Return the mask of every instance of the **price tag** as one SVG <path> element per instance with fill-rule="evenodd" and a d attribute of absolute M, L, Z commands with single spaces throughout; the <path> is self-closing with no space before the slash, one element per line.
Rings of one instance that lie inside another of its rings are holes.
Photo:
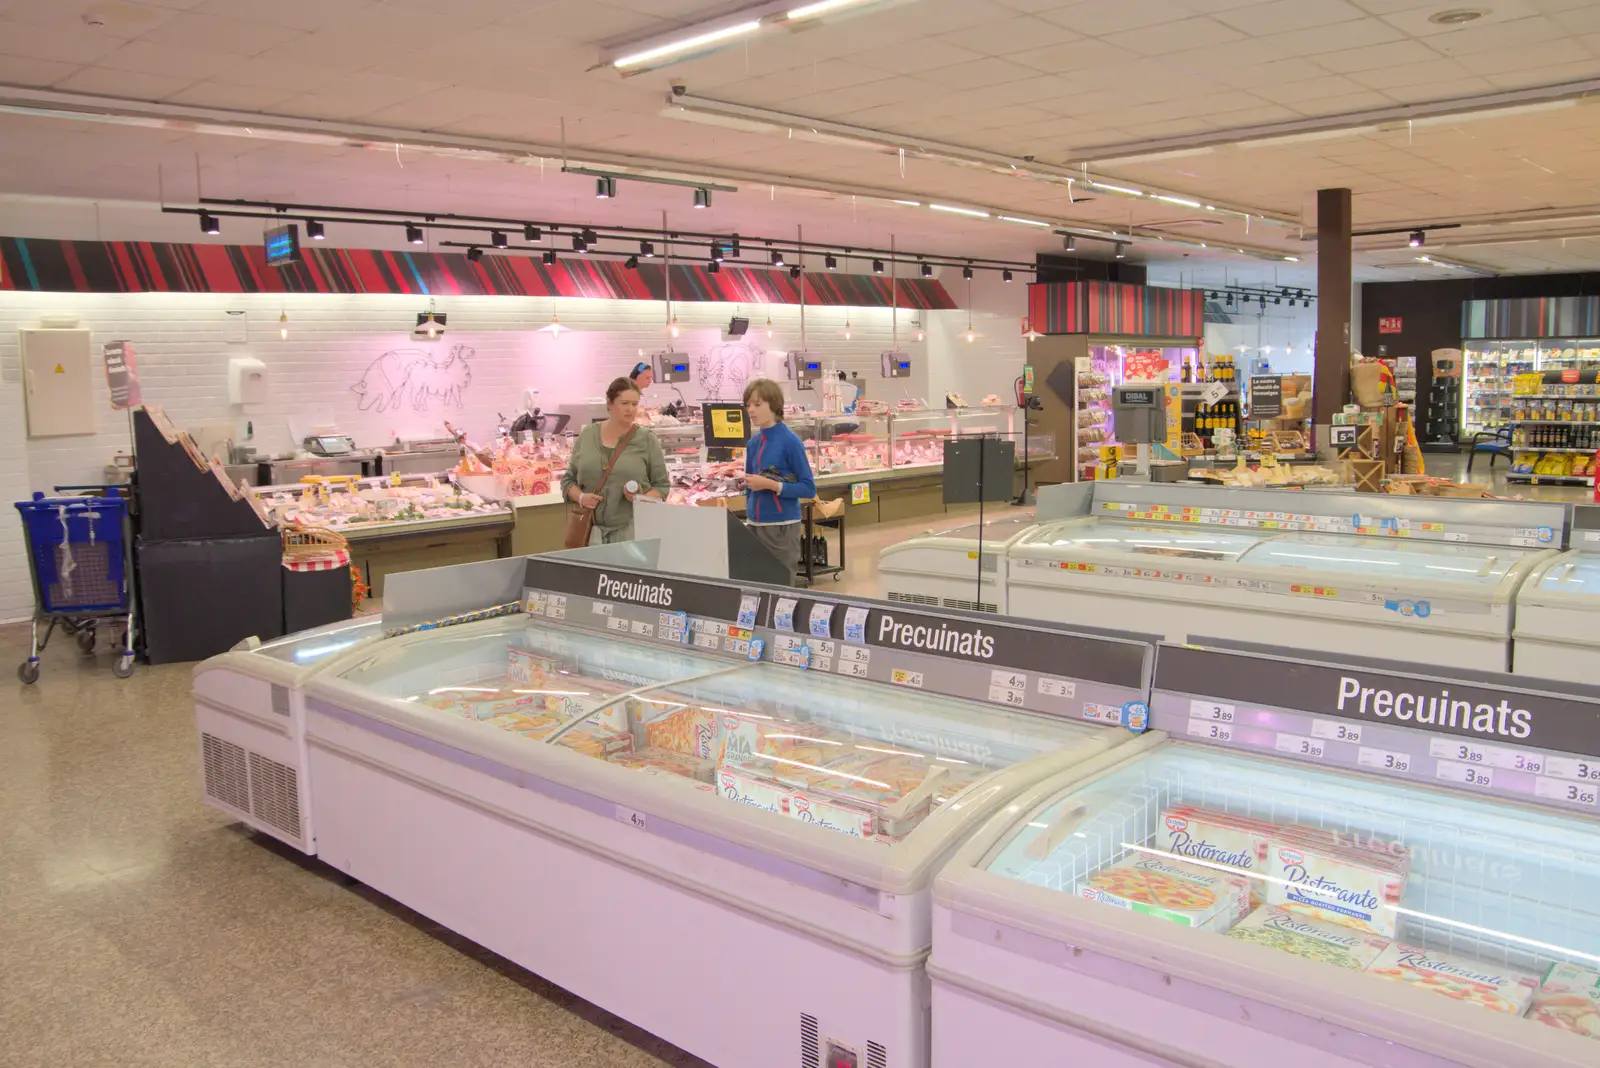
<path fill-rule="evenodd" d="M 1468 535 L 1461 532 L 1449 532 L 1447 531 L 1443 533 L 1443 540 L 1453 542 L 1466 542 L 1468 539 Z"/>
<path fill-rule="evenodd" d="M 1535 793 L 1542 798 L 1558 800 L 1593 807 L 1597 806 L 1597 794 L 1600 794 L 1600 788 L 1594 785 L 1566 782 L 1548 778 L 1540 778 L 1535 781 Z"/>
<path fill-rule="evenodd" d="M 566 598 L 562 596 L 552 596 L 547 601 L 546 615 L 550 618 L 559 620 L 566 618 Z"/>
<path fill-rule="evenodd" d="M 737 620 L 739 627 L 748 629 L 755 625 L 760 602 L 760 595 L 743 595 L 741 599 Z"/>
<path fill-rule="evenodd" d="M 1546 759 L 1545 774 L 1556 778 L 1586 782 L 1600 783 L 1600 761 L 1552 756 Z"/>
<path fill-rule="evenodd" d="M 1493 782 L 1493 769 L 1485 766 L 1442 759 L 1437 762 L 1436 779 L 1481 787 L 1490 787 Z"/>
<path fill-rule="evenodd" d="M 648 829 L 648 820 L 646 814 L 618 805 L 615 810 L 615 817 L 618 822 L 624 823 L 642 831 Z"/>
<path fill-rule="evenodd" d="M 923 673 L 911 671 L 904 669 L 893 669 L 891 675 L 891 681 L 896 684 L 919 688 L 923 687 Z"/>
<path fill-rule="evenodd" d="M 1003 670 L 992 670 L 991 675 L 991 687 L 997 687 L 1025 691 L 1027 686 L 1027 675 L 1022 673 Z"/>
<path fill-rule="evenodd" d="M 803 637 L 791 635 L 774 635 L 771 645 L 775 653 L 791 653 L 805 647 L 807 643 Z"/>
<path fill-rule="evenodd" d="M 870 662 L 871 650 L 867 648 L 854 646 L 842 646 L 838 654 L 841 663 L 847 662 L 865 665 Z"/>
<path fill-rule="evenodd" d="M 1228 395 L 1228 387 L 1222 383 L 1211 383 L 1201 394 L 1202 404 L 1213 405 Z"/>
<path fill-rule="evenodd" d="M 1410 756 L 1405 753 L 1367 747 L 1361 747 L 1358 754 L 1358 762 L 1361 766 L 1382 771 L 1403 773 L 1410 771 Z"/>
<path fill-rule="evenodd" d="M 1227 704 L 1220 704 L 1201 701 L 1190 701 L 1190 718 L 1208 721 L 1230 723 L 1234 722 L 1236 713 L 1235 706 Z"/>
<path fill-rule="evenodd" d="M 1430 740 L 1429 751 L 1432 757 L 1470 764 L 1488 764 L 1487 747 L 1472 742 L 1460 742 L 1448 739 L 1437 738 Z"/>
<path fill-rule="evenodd" d="M 631 625 L 631 629 L 634 634 L 641 636 L 648 637 L 653 635 L 655 630 L 655 625 L 642 621 L 634 621 Z"/>
<path fill-rule="evenodd" d="M 750 641 L 747 639 L 736 639 L 730 638 L 725 641 L 725 648 L 727 652 L 742 656 L 748 655 L 750 647 Z"/>
<path fill-rule="evenodd" d="M 609 602 L 592 602 L 591 609 L 594 614 L 608 616 L 613 615 L 615 606 Z"/>
<path fill-rule="evenodd" d="M 1075 682 L 1048 677 L 1039 677 L 1037 684 L 1038 692 L 1042 695 L 1070 699 L 1075 696 Z"/>
<path fill-rule="evenodd" d="M 815 650 L 809 669 L 827 673 L 832 671 L 832 661 L 830 657 L 819 655 L 815 655 Z"/>
<path fill-rule="evenodd" d="M 1211 722 L 1196 718 L 1189 721 L 1187 729 L 1188 735 L 1205 739 L 1225 742 L 1231 740 L 1233 736 L 1233 728 L 1231 724 L 1222 722 Z"/>
<path fill-rule="evenodd" d="M 694 636 L 693 643 L 696 647 L 712 651 L 718 650 L 720 643 L 719 637 L 713 633 L 701 633 Z"/>
<path fill-rule="evenodd" d="M 1360 743 L 1362 736 L 1362 726 L 1335 721 L 1323 720 L 1315 720 L 1312 725 L 1312 735 L 1317 738 L 1354 743 Z"/>
<path fill-rule="evenodd" d="M 867 678 L 868 668 L 866 663 L 841 658 L 838 664 L 837 673 L 851 677 L 860 678 Z"/>
<path fill-rule="evenodd" d="M 846 609 L 843 638 L 847 641 L 858 643 L 866 643 L 865 629 L 869 608 L 857 606 Z"/>
<path fill-rule="evenodd" d="M 1276 739 L 1275 747 L 1280 752 L 1296 756 L 1302 756 L 1319 759 L 1324 756 L 1324 744 L 1321 739 L 1288 733 L 1278 733 Z"/>
<path fill-rule="evenodd" d="M 813 605 L 809 619 L 809 631 L 812 636 L 822 638 L 830 637 L 831 630 L 831 619 L 836 605 L 818 603 Z"/>
<path fill-rule="evenodd" d="M 1543 774 L 1547 758 L 1539 754 L 1528 753 L 1516 750 L 1485 747 L 1487 761 L 1493 767 L 1526 772 L 1533 774 Z"/>
<path fill-rule="evenodd" d="M 607 629 L 613 631 L 625 633 L 629 630 L 629 621 L 623 618 L 612 616 L 606 620 Z"/>
<path fill-rule="evenodd" d="M 794 611 L 797 605 L 797 600 L 792 598 L 779 598 L 775 604 L 773 625 L 775 629 L 792 632 L 794 628 Z"/>
<path fill-rule="evenodd" d="M 1025 690 L 1012 689 L 992 684 L 989 689 L 989 701 L 1016 708 L 1023 708 L 1025 700 Z"/>

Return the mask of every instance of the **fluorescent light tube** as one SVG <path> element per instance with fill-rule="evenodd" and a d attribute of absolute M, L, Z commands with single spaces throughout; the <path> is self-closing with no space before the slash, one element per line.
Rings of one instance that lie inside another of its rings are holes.
<path fill-rule="evenodd" d="M 692 50 L 729 39 L 758 31 L 762 25 L 759 19 L 735 24 L 693 36 L 672 41 L 662 45 L 618 58 L 611 64 L 618 69 L 624 69 Z"/>
<path fill-rule="evenodd" d="M 937 204 L 929 204 L 930 210 L 981 218 L 989 218 L 990 214 L 984 211 L 960 207 Z"/>
<path fill-rule="evenodd" d="M 789 21 L 794 21 L 828 14 L 838 10 L 865 2 L 867 0 L 819 0 L 819 2 L 811 3 L 788 11 L 786 17 Z"/>
<path fill-rule="evenodd" d="M 1160 194 L 1150 194 L 1155 199 L 1167 203 L 1194 208 L 1201 208 L 1200 202 L 1179 197 Z"/>
<path fill-rule="evenodd" d="M 1133 188 L 1109 184 L 1095 180 L 1086 180 L 1086 182 L 1094 188 L 1135 197 L 1140 197 L 1145 195 L 1143 191 Z"/>
<path fill-rule="evenodd" d="M 1001 215 L 1000 220 L 1024 225 L 1044 228 L 1048 228 L 1052 225 L 1050 223 L 1025 218 Z"/>

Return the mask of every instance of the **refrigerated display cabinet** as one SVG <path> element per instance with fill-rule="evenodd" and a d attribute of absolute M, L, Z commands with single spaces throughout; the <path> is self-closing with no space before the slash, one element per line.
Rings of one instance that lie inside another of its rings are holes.
<path fill-rule="evenodd" d="M 1600 685 L 1600 507 L 1580 506 L 1575 509 L 1572 550 L 1549 559 L 1529 575 L 1517 598 L 1513 651 L 1513 669 L 1516 674 L 1581 683 Z"/>
<path fill-rule="evenodd" d="M 641 627 L 615 619 L 602 635 L 537 621 L 490 621 L 394 638 L 312 682 L 307 705 L 321 859 L 449 928 L 715 1064 L 779 1064 L 835 1053 L 883 1068 L 925 1065 L 930 892 L 934 871 L 963 837 L 1029 783 L 1119 744 L 1130 732 L 924 692 L 921 672 L 900 673 L 900 687 L 843 677 L 819 662 L 808 672 L 636 639 Z M 1095 687 L 1080 680 L 1059 690 L 1082 703 Z M 1149 647 L 1127 642 L 1141 664 Z"/>
<path fill-rule="evenodd" d="M 211 806 L 308 854 L 315 854 L 315 828 L 309 801 L 303 687 L 313 675 L 382 636 L 382 616 L 373 615 L 315 628 L 252 647 L 242 647 L 201 662 L 194 668 L 193 693 L 200 758 L 203 800 Z"/>
<path fill-rule="evenodd" d="M 1011 544 L 1030 530 L 1037 522 L 1034 512 L 1009 513 L 982 522 L 926 532 L 881 551 L 878 565 L 890 600 L 922 605 L 1009 614 L 1006 592 L 1006 554 Z"/>
<path fill-rule="evenodd" d="M 1594 814 L 1600 762 L 1480 744 L 1478 739 L 1410 727 L 1330 720 L 1305 762 L 1271 756 L 1273 731 L 1305 729 L 1273 706 L 1193 700 L 1190 724 L 1234 742 L 1253 734 L 1268 754 L 1231 751 L 1157 731 L 1033 788 L 964 845 L 936 883 L 932 979 L 935 1068 L 993 1062 L 997 1051 L 1018 1068 L 1090 1063 L 1099 1068 L 1273 1068 L 1288 1064 L 1318 1068 L 1576 1068 L 1600 1063 L 1600 910 L 1589 889 L 1600 876 L 1600 822 Z M 1493 772 L 1528 797 L 1574 796 L 1563 810 L 1489 794 Z M 1472 766 L 1427 754 L 1476 753 Z M 1587 705 L 1563 709 L 1596 719 L 1593 695 Z M 1456 690 L 1455 679 L 1431 679 L 1428 685 Z M 1152 723 L 1161 723 L 1159 692 L 1152 700 Z"/>

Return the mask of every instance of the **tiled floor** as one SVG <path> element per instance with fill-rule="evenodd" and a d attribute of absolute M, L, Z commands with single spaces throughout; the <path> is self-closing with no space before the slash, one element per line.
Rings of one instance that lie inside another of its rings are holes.
<path fill-rule="evenodd" d="M 242 830 L 199 802 L 187 666 L 141 667 L 128 681 L 113 678 L 108 654 L 84 660 L 68 642 L 47 651 L 42 680 L 34 687 L 19 686 L 10 670 L 26 655 L 26 629 L 0 628 L 0 1061 L 2 1068 L 228 1066 L 417 1066 L 638 1066 L 699 1063 L 329 870 Z M 964 521 L 976 509 L 962 509 L 938 524 L 925 520 L 851 530 L 848 575 L 822 588 L 875 595 L 877 549 L 922 529 Z M 1584 493 L 1539 489 L 1538 496 L 1580 500 Z M 1461 464 L 1428 457 L 1436 469 L 1459 470 Z"/>

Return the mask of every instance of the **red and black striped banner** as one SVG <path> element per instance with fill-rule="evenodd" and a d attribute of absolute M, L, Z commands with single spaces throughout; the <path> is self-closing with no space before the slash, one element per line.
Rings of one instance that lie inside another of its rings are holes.
<path fill-rule="evenodd" d="M 1059 283 L 1037 283 L 1029 285 L 1029 320 L 1032 328 L 1046 334 L 1104 334 L 1170 337 L 1198 337 L 1203 333 L 1204 295 L 1201 291 L 1094 281 Z"/>
<path fill-rule="evenodd" d="M 277 268 L 267 266 L 262 246 L 44 240 L 0 237 L 0 290 L 118 293 L 143 292 L 230 293 L 362 293 L 424 295 L 552 296 L 662 301 L 667 296 L 666 271 L 660 263 L 643 263 L 631 270 L 620 260 L 565 256 L 550 266 L 531 256 L 486 255 L 474 264 L 464 254 L 302 247 L 302 261 Z M 742 303 L 799 304 L 803 285 L 807 304 L 886 308 L 891 302 L 891 281 L 880 276 L 806 273 L 796 280 L 787 271 L 725 267 L 714 273 L 700 265 L 674 264 L 671 269 L 671 295 L 674 300 Z M 896 298 L 900 308 L 949 311 L 957 306 L 940 282 L 930 279 L 900 279 Z"/>

